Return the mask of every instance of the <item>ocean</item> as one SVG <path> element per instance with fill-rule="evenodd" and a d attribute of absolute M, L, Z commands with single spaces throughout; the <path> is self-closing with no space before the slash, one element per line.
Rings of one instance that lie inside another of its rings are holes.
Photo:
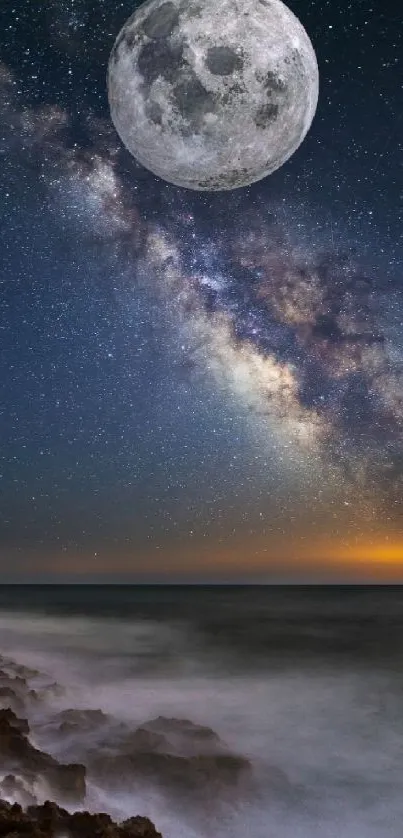
<path fill-rule="evenodd" d="M 84 809 L 108 812 L 119 821 L 136 814 L 148 816 L 165 838 L 244 838 L 382 838 L 401 838 L 403 815 L 403 589 L 398 587 L 130 586 L 4 586 L 0 588 L 0 654 L 36 671 L 49 683 L 56 682 L 58 689 L 48 691 L 43 680 L 40 698 L 30 722 L 33 743 L 62 761 L 87 762 L 88 754 L 111 757 L 114 740 L 156 718 L 179 719 L 213 729 L 230 753 L 242 756 L 251 768 L 254 786 L 238 784 L 221 802 L 219 783 L 216 801 L 193 805 L 191 791 L 162 787 L 147 776 L 143 782 L 134 782 L 129 774 L 101 780 L 89 777 Z M 53 720 L 70 710 L 103 710 L 102 732 L 96 726 L 61 732 Z"/>

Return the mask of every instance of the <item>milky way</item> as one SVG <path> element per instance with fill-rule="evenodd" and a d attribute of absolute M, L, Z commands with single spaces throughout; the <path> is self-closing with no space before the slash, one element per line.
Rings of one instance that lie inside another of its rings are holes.
<path fill-rule="evenodd" d="M 382 283 L 364 271 L 358 258 L 349 253 L 307 250 L 294 241 L 274 209 L 263 220 L 258 211 L 223 226 L 216 236 L 199 235 L 193 214 L 185 211 L 164 225 L 142 220 L 134 199 L 118 173 L 118 151 L 108 143 L 109 125 L 101 122 L 90 125 L 90 133 L 98 134 L 94 147 L 84 155 L 81 149 L 67 149 L 62 140 L 68 117 L 58 109 L 20 115 L 26 141 L 48 163 L 50 154 L 57 160 L 58 171 L 49 178 L 42 160 L 43 178 L 59 206 L 108 245 L 116 247 L 119 260 L 128 263 L 133 276 L 133 295 L 139 277 L 176 312 L 180 325 L 184 366 L 205 365 L 218 383 L 232 391 L 251 411 L 267 419 L 269 433 L 289 441 L 293 458 L 319 456 L 332 462 L 338 480 L 341 466 L 348 484 L 358 481 L 360 488 L 387 480 L 389 490 L 400 492 L 400 470 L 395 468 L 402 442 L 402 363 L 393 360 L 393 350 L 382 329 Z"/>

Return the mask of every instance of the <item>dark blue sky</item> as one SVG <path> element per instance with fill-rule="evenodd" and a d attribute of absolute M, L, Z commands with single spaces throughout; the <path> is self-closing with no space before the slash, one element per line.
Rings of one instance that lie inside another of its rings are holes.
<path fill-rule="evenodd" d="M 340 557 L 391 542 L 402 545 L 403 306 L 401 280 L 402 235 L 401 58 L 400 10 L 395 2 L 289 2 L 311 37 L 318 58 L 321 86 L 318 110 L 310 133 L 294 157 L 274 175 L 248 189 L 219 194 L 194 193 L 165 184 L 141 168 L 122 147 L 109 118 L 105 85 L 106 65 L 115 36 L 134 8 L 133 3 L 47 0 L 36 7 L 23 0 L 1 4 L 1 237 L 0 406 L 1 478 L 0 573 L 6 578 L 158 576 L 268 573 L 305 571 L 313 558 L 316 574 Z"/>

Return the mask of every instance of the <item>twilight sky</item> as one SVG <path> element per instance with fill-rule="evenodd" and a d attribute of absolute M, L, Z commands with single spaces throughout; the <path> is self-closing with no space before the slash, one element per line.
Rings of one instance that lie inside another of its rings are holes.
<path fill-rule="evenodd" d="M 135 8 L 133 1 L 89 0 L 6 0 L 1 4 L 0 125 L 1 222 L 0 373 L 0 576 L 2 580 L 124 579 L 403 580 L 403 440 L 402 133 L 401 14 L 397 3 L 380 0 L 290 0 L 289 6 L 307 29 L 317 54 L 321 84 L 318 110 L 310 133 L 294 157 L 272 176 L 247 189 L 223 193 L 196 193 L 165 184 L 139 166 L 122 146 L 109 119 L 105 81 L 108 56 L 119 29 Z"/>

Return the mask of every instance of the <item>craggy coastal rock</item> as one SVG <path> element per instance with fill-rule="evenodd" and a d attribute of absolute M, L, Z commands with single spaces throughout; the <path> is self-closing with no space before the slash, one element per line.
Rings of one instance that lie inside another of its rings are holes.
<path fill-rule="evenodd" d="M 35 797 L 30 783 L 23 779 L 12 774 L 7 774 L 0 783 L 0 798 L 4 795 L 5 797 L 19 802 L 22 806 L 26 807 L 32 805 L 36 805 L 37 801 Z"/>
<path fill-rule="evenodd" d="M 61 709 L 60 699 L 64 690 L 41 673 L 0 657 L 0 837 L 24 835 L 41 838 L 162 838 L 148 818 L 136 816 L 117 825 L 107 814 L 91 814 L 85 811 L 72 811 L 86 806 L 87 782 L 111 792 L 140 792 L 151 787 L 165 795 L 170 807 L 176 799 L 181 809 L 198 818 L 215 816 L 221 807 L 259 794 L 255 771 L 246 757 L 231 750 L 212 729 L 185 719 L 158 717 L 133 728 L 97 709 Z M 289 795 L 291 787 L 283 772 L 273 769 L 268 780 L 270 789 Z M 58 801 L 39 804 L 48 796 Z M 63 754 L 64 761 L 55 758 L 52 753 Z"/>
<path fill-rule="evenodd" d="M 7 729 L 16 731 L 26 737 L 29 733 L 29 725 L 27 719 L 18 718 L 14 711 L 10 708 L 0 709 L 0 733 Z"/>
<path fill-rule="evenodd" d="M 97 731 L 109 722 L 109 717 L 99 709 L 66 709 L 57 714 L 55 721 L 61 734 L 74 734 L 87 733 Z"/>
<path fill-rule="evenodd" d="M 194 799 L 222 799 L 237 790 L 245 789 L 252 784 L 252 768 L 248 759 L 229 750 L 213 730 L 185 720 L 160 717 L 146 723 L 116 743 L 115 752 L 98 752 L 89 756 L 88 771 L 109 788 L 138 787 L 149 781 L 171 794 L 189 795 Z"/>
<path fill-rule="evenodd" d="M 44 751 L 52 750 L 57 742 L 58 754 L 63 753 L 63 761 L 71 763 L 83 763 L 88 767 L 88 755 L 95 751 L 103 752 L 103 750 L 113 748 L 117 741 L 124 733 L 128 733 L 127 726 L 98 709 L 83 709 L 69 708 L 50 714 L 37 720 L 35 726 L 35 737 L 40 742 L 40 746 Z"/>
<path fill-rule="evenodd" d="M 132 730 L 126 725 L 117 722 L 98 710 L 67 709 L 55 715 L 42 735 L 50 732 L 65 742 L 65 748 L 70 758 L 83 760 L 87 768 L 88 778 L 113 791 L 124 789 L 128 791 L 139 790 L 145 783 L 155 786 L 171 795 L 184 795 L 194 803 L 199 799 L 203 803 L 204 798 L 220 800 L 230 797 L 235 790 L 238 794 L 251 788 L 253 781 L 252 767 L 248 759 L 239 754 L 232 752 L 211 728 L 196 724 L 188 720 L 161 717 L 145 722 L 139 727 Z"/>
<path fill-rule="evenodd" d="M 39 778 L 45 780 L 52 792 L 59 798 L 66 802 L 78 803 L 84 801 L 86 790 L 85 778 L 86 770 L 83 764 L 66 764 L 60 763 L 50 755 L 34 747 L 28 738 L 29 730 L 27 719 L 20 719 L 10 708 L 0 710 L 0 761 L 1 769 L 6 773 L 33 782 Z"/>
<path fill-rule="evenodd" d="M 71 838 L 162 838 L 148 818 L 134 817 L 117 824 L 105 813 L 93 814 L 83 811 L 71 813 L 51 802 L 47 801 L 41 806 L 29 806 L 25 811 L 17 804 L 12 805 L 0 800 L 0 836 L 17 836 L 22 835 L 28 838 L 54 838 L 61 835 Z"/>
<path fill-rule="evenodd" d="M 86 792 L 86 767 L 79 763 L 62 763 L 47 753 L 35 747 L 30 740 L 30 726 L 27 718 L 35 703 L 41 702 L 41 693 L 30 687 L 29 680 L 36 678 L 42 674 L 0 656 L 0 836 L 24 836 L 28 838 L 55 838 L 62 835 L 66 838 L 163 838 L 148 818 L 139 816 L 132 817 L 118 824 L 106 813 L 92 814 L 83 810 L 70 812 L 53 802 L 47 801 L 42 805 L 37 805 L 34 789 L 37 781 L 44 781 L 50 792 L 58 799 L 71 806 L 84 804 Z M 108 717 L 99 710 L 66 710 L 55 715 L 53 728 L 62 734 L 83 733 L 94 730 L 107 723 Z M 52 696 L 59 695 L 63 692 L 58 684 L 50 682 L 47 689 Z"/>
<path fill-rule="evenodd" d="M 38 670 L 32 668 L 22 664 L 17 663 L 16 661 L 3 655 L 0 655 L 0 666 L 3 673 L 7 673 L 13 676 L 19 676 L 26 679 L 34 678 L 39 674 Z"/>
<path fill-rule="evenodd" d="M 30 687 L 27 679 L 34 676 L 26 673 L 31 673 L 31 670 L 18 666 L 13 669 L 9 661 L 6 665 L 4 659 L 0 658 L 0 708 L 6 709 L 10 708 L 17 713 L 23 713 L 27 707 L 31 707 L 37 703 L 39 698 L 38 693 Z"/>
<path fill-rule="evenodd" d="M 0 783 L 0 794 L 13 798 L 24 805 L 35 802 L 33 787 L 36 781 L 43 780 L 50 792 L 66 804 L 78 804 L 83 802 L 86 794 L 86 770 L 84 765 L 77 763 L 63 764 L 47 753 L 36 748 L 30 740 L 30 727 L 27 716 L 36 710 L 40 700 L 40 694 L 30 686 L 30 679 L 40 678 L 41 673 L 18 664 L 7 658 L 0 657 L 0 776 L 4 776 Z"/>

